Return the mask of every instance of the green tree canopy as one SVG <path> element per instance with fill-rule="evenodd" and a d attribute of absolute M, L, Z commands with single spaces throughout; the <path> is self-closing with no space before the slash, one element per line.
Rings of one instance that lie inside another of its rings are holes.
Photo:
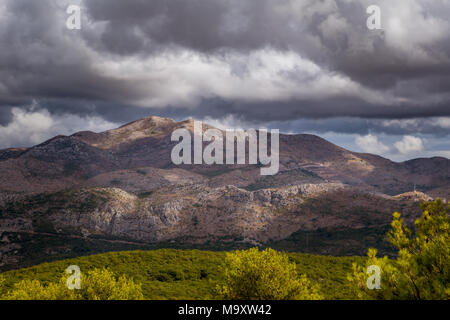
<path fill-rule="evenodd" d="M 394 213 L 392 228 L 388 234 L 389 242 L 399 250 L 397 259 L 377 258 L 375 249 L 369 249 L 367 265 L 364 267 L 353 264 L 353 274 L 348 277 L 356 286 L 360 298 L 391 299 L 450 299 L 450 221 L 449 212 L 450 206 L 439 199 L 421 205 L 423 213 L 421 217 L 415 221 L 415 233 L 406 227 L 400 213 Z M 381 289 L 368 290 L 366 283 L 369 275 L 365 272 L 370 265 L 377 265 L 381 271 Z"/>
<path fill-rule="evenodd" d="M 276 251 L 272 249 L 268 249 L 261 251 L 257 248 L 253 248 L 248 250 L 236 251 L 233 253 L 227 253 L 225 260 L 224 275 L 224 284 L 218 285 L 217 290 L 221 298 L 237 300 L 277 300 L 298 299 L 305 300 L 322 299 L 318 287 L 310 282 L 305 275 L 299 276 L 296 269 L 296 263 L 290 262 L 287 255 Z"/>
<path fill-rule="evenodd" d="M 115 277 L 113 273 L 106 269 L 95 269 L 81 275 L 81 289 L 70 290 L 67 286 L 67 276 L 63 276 L 59 282 L 44 284 L 37 280 L 23 280 L 15 284 L 13 289 L 7 293 L 3 295 L 2 299 L 13 300 L 136 300 L 143 299 L 141 285 L 135 283 L 130 279 L 125 276 Z"/>

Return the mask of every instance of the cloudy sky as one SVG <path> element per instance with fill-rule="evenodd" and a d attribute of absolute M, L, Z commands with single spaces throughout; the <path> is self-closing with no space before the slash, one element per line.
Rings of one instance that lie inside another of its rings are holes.
<path fill-rule="evenodd" d="M 450 156 L 450 0 L 340 0 L 90 0 L 0 0 L 0 148 L 30 146 L 58 134 L 70 134 L 80 130 L 102 131 L 148 115 L 166 116 L 179 120 L 191 117 L 224 127 L 272 127 L 287 133 L 314 133 L 353 151 L 376 153 L 397 161 L 419 157 Z M 69 30 L 65 24 L 70 15 L 65 11 L 69 5 L 79 5 L 81 9 L 81 30 Z M 366 21 L 369 16 L 365 10 L 371 5 L 377 5 L 381 10 L 381 30 L 368 30 Z"/>

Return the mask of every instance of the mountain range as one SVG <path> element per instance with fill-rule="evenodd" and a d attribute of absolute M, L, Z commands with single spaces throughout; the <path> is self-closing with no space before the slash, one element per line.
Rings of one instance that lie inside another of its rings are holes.
<path fill-rule="evenodd" d="M 339 255 L 364 254 L 368 246 L 374 246 L 386 254 L 393 254 L 383 237 L 395 211 L 401 212 L 408 224 L 420 215 L 419 202 L 437 197 L 448 198 L 450 194 L 449 159 L 440 157 L 416 159 L 398 163 L 373 154 L 351 152 L 312 134 L 279 135 L 280 171 L 274 176 L 260 176 L 260 165 L 174 165 L 169 157 L 176 142 L 171 142 L 171 132 L 182 127 L 193 132 L 193 119 L 177 122 L 171 119 L 151 116 L 102 133 L 84 131 L 68 136 L 58 136 L 33 147 L 0 150 L 0 270 L 13 269 L 43 261 L 113 250 L 167 247 L 223 249 L 258 245 L 305 252 Z"/>

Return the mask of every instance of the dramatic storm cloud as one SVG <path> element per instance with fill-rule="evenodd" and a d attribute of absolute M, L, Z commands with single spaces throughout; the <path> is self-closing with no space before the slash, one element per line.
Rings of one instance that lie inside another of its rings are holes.
<path fill-rule="evenodd" d="M 23 146 L 30 145 L 57 133 L 67 134 L 79 130 L 101 131 L 114 125 L 152 114 L 167 116 L 180 120 L 189 116 L 231 126 L 268 126 L 290 133 L 305 132 L 318 133 L 334 142 L 356 151 L 377 153 L 399 160 L 420 156 L 449 155 L 450 149 L 450 2 L 446 0 L 365 0 L 361 1 L 305 0 L 127 0 L 62 0 L 0 0 L 0 147 Z M 79 5 L 81 9 L 81 30 L 69 30 L 66 26 L 68 5 Z M 376 4 L 381 10 L 381 30 L 368 30 L 366 8 Z"/>

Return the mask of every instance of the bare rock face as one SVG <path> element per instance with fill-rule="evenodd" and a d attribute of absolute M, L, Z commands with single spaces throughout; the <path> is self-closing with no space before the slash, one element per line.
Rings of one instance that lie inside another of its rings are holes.
<path fill-rule="evenodd" d="M 308 184 L 283 188 L 249 191 L 232 186 L 212 188 L 203 185 L 171 186 L 160 189 L 142 198 L 117 188 L 97 188 L 57 194 L 49 197 L 46 202 L 41 200 L 39 210 L 47 213 L 41 218 L 55 230 L 60 233 L 70 233 L 82 236 L 86 234 L 93 235 L 113 236 L 133 240 L 156 242 L 188 237 L 206 241 L 219 237 L 244 238 L 260 242 L 282 239 L 299 230 L 313 230 L 324 227 L 335 228 L 355 228 L 363 226 L 369 221 L 374 224 L 390 223 L 392 213 L 398 205 L 412 203 L 395 197 L 361 194 L 356 189 L 337 183 L 325 183 L 317 185 Z M 19 231 L 36 229 L 35 212 L 31 210 L 19 218 L 12 215 L 0 219 L 2 229 Z M 415 217 L 419 212 L 411 206 L 406 212 L 408 217 Z M 358 209 L 363 208 L 366 212 L 355 211 L 354 206 Z M 32 197 L 24 201 L 37 202 Z M 338 205 L 328 207 L 326 203 L 334 203 Z M 377 215 L 369 216 L 375 210 Z"/>
<path fill-rule="evenodd" d="M 153 209 L 156 214 L 161 220 L 161 222 L 168 226 L 170 226 L 174 225 L 181 220 L 179 214 L 180 216 L 181 211 L 184 207 L 184 203 L 185 201 L 181 199 L 177 199 L 179 200 L 173 200 L 165 203 Z"/>
<path fill-rule="evenodd" d="M 343 184 L 339 183 L 322 183 L 318 184 L 306 184 L 277 189 L 267 189 L 259 190 L 254 192 L 254 199 L 259 202 L 266 203 L 283 206 L 288 204 L 286 200 L 291 198 L 295 196 L 302 196 L 307 197 L 312 196 L 316 196 L 322 193 L 330 192 L 334 191 L 348 187 Z"/>
<path fill-rule="evenodd" d="M 422 192 L 412 191 L 414 192 L 409 192 L 405 193 L 395 196 L 395 198 L 404 200 L 408 200 L 417 202 L 421 201 L 420 202 L 433 200 L 433 198 Z"/>

